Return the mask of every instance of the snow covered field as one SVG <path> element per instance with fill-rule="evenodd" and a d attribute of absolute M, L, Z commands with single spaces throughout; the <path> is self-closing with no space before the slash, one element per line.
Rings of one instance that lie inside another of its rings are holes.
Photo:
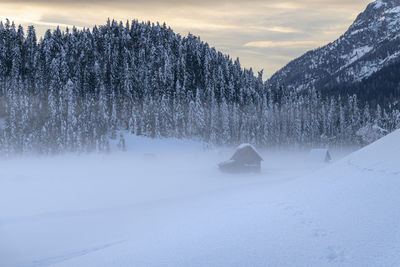
<path fill-rule="evenodd" d="M 400 266 L 400 130 L 371 145 L 329 166 L 306 165 L 304 154 L 285 154 L 265 153 L 262 174 L 244 175 L 221 174 L 216 167 L 217 163 L 228 158 L 231 151 L 204 150 L 202 144 L 186 141 L 134 138 L 128 141 L 128 152 L 105 155 L 91 155 L 12 159 L 0 161 L 0 266 Z"/>

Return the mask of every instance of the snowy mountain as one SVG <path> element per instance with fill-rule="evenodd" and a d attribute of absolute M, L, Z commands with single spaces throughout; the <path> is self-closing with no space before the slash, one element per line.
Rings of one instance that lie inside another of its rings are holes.
<path fill-rule="evenodd" d="M 400 0 L 378 0 L 368 5 L 363 13 L 359 14 L 355 21 L 343 35 L 335 41 L 325 46 L 309 52 L 299 58 L 294 60 L 276 73 L 267 81 L 268 87 L 286 86 L 290 89 L 300 90 L 314 88 L 318 90 L 338 84 L 347 84 L 359 81 L 370 76 L 384 67 L 398 61 L 400 56 Z"/>
<path fill-rule="evenodd" d="M 201 150 L 201 144 L 164 139 L 156 141 L 133 137 L 127 138 L 127 146 L 133 148 L 128 154 L 64 156 L 49 158 L 21 158 L 0 162 L 0 266 L 86 266 L 335 266 L 400 266 L 400 248 L 400 161 L 398 156 L 400 149 L 400 131 L 396 131 L 375 143 L 325 168 L 314 170 L 304 169 L 304 156 L 287 153 L 291 158 L 261 152 L 265 161 L 262 174 L 232 176 L 219 173 L 215 164 L 232 153 L 220 156 L 217 152 Z M 144 159 L 142 154 L 151 152 L 157 155 L 152 159 Z"/>
<path fill-rule="evenodd" d="M 92 30 L 76 30 L 63 32 L 59 29 L 49 31 L 38 43 L 34 27 L 29 27 L 25 36 L 22 26 L 17 27 L 8 21 L 0 25 L 0 123 L 0 154 L 8 155 L 35 152 L 43 154 L 57 154 L 65 152 L 78 152 L 109 151 L 110 139 L 114 141 L 118 130 L 154 138 L 174 137 L 201 140 L 213 145 L 237 145 L 241 143 L 252 143 L 264 147 L 295 146 L 344 146 L 363 143 L 356 134 L 358 130 L 373 123 L 390 132 L 400 126 L 399 111 L 387 108 L 382 115 L 376 106 L 370 105 L 372 111 L 366 110 L 353 95 L 340 99 L 336 96 L 326 98 L 315 94 L 304 96 L 301 92 L 288 94 L 264 86 L 261 73 L 256 77 L 252 70 L 242 69 L 239 60 L 233 60 L 193 35 L 182 37 L 165 25 L 138 22 L 134 20 L 130 23 L 108 21 L 106 25 L 94 26 Z"/>
<path fill-rule="evenodd" d="M 398 61 L 385 67 L 359 82 L 354 83 L 338 84 L 324 90 L 324 95 L 334 96 L 332 95 L 341 96 L 356 94 L 361 103 L 367 103 L 371 106 L 375 106 L 379 104 L 381 107 L 400 110 L 400 61 Z"/>

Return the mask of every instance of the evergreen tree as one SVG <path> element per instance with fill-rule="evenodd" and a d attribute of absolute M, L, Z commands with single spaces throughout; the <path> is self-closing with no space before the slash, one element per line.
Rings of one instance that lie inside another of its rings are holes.
<path fill-rule="evenodd" d="M 242 142 L 250 142 L 260 146 L 272 147 L 287 146 L 318 146 L 322 145 L 343 146 L 361 141 L 366 142 L 400 127 L 400 116 L 397 104 L 389 105 L 381 99 L 375 103 L 364 103 L 364 95 L 321 96 L 315 89 L 300 93 L 284 87 L 270 88 L 262 81 L 262 71 L 255 76 L 252 69 L 243 69 L 238 59 L 234 61 L 192 35 L 182 38 L 164 25 L 134 22 L 125 24 L 109 21 L 103 26 L 80 30 L 76 28 L 63 32 L 59 29 L 47 32 L 38 43 L 34 27 L 29 27 L 26 36 L 22 27 L 6 21 L 0 24 L 0 119 L 5 122 L 0 126 L 0 151 L 5 154 L 30 152 L 57 153 L 68 151 L 110 151 L 109 138 L 118 139 L 117 133 L 124 131 L 153 138 L 166 137 L 194 138 L 218 145 L 236 145 Z M 362 138 L 356 134 L 362 132 L 375 133 L 374 138 Z M 398 91 L 392 90 L 391 96 L 396 97 Z"/>

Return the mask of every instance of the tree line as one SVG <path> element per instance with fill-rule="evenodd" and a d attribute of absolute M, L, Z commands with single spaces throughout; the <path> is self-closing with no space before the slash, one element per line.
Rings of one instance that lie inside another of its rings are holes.
<path fill-rule="evenodd" d="M 33 26 L 28 27 L 27 32 L 8 21 L 0 24 L 0 150 L 4 154 L 32 152 L 47 153 L 98 151 L 108 151 L 110 139 L 117 137 L 119 131 L 155 138 L 175 137 L 196 139 L 215 145 L 235 145 L 246 141 L 261 147 L 306 147 L 326 145 L 334 146 L 361 145 L 400 126 L 399 110 L 371 106 L 358 100 L 357 95 L 328 97 L 311 90 L 305 93 L 290 92 L 283 87 L 269 89 L 262 79 L 262 72 L 254 74 L 252 69 L 242 68 L 239 59 L 234 60 L 216 50 L 195 36 L 181 37 L 165 25 L 146 23 L 135 21 L 124 23 L 108 20 L 106 25 L 85 29 L 48 30 L 43 37 L 38 40 Z"/>

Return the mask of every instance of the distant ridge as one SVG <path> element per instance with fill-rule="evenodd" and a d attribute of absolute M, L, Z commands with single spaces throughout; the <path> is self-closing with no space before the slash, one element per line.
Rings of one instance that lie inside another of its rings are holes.
<path fill-rule="evenodd" d="M 378 0 L 369 4 L 364 12 L 358 15 L 355 21 L 343 35 L 335 41 L 325 46 L 308 52 L 302 56 L 292 61 L 283 68 L 274 74 L 267 82 L 267 87 L 272 88 L 283 86 L 289 89 L 299 91 L 310 89 L 315 89 L 323 92 L 335 87 L 357 83 L 388 66 L 399 61 L 400 55 L 400 0 Z M 385 94 L 384 90 L 380 93 L 376 94 Z"/>

